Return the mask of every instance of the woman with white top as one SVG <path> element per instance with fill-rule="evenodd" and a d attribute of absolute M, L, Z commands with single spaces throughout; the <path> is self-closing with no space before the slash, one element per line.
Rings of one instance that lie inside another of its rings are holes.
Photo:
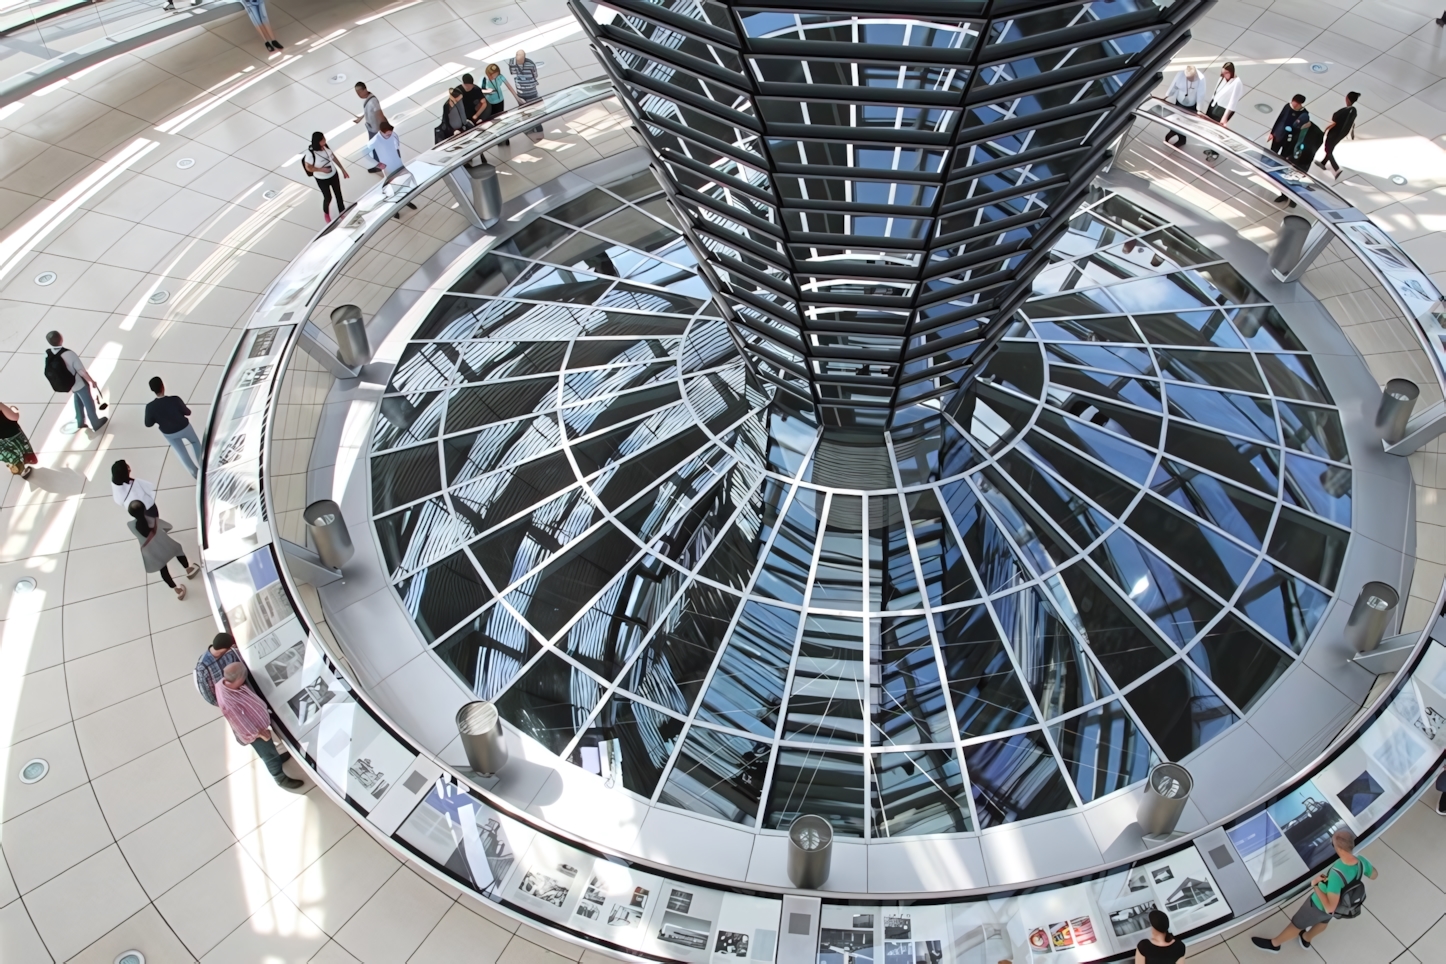
<path fill-rule="evenodd" d="M 332 221 L 330 212 L 331 196 L 335 195 L 338 217 L 345 207 L 340 186 L 340 176 L 350 178 L 338 159 L 327 145 L 325 135 L 321 132 L 314 132 L 307 152 L 303 155 L 302 162 L 304 170 L 314 178 L 323 196 L 323 211 L 325 220 L 328 224 Z"/>
<path fill-rule="evenodd" d="M 114 462 L 111 469 L 113 498 L 117 505 L 126 508 L 133 501 L 140 501 L 145 508 L 145 514 L 154 520 L 159 518 L 159 512 L 156 503 L 156 487 L 150 482 L 133 478 L 128 464 L 124 459 Z"/>
<path fill-rule="evenodd" d="M 1189 65 L 1176 75 L 1165 97 L 1166 101 L 1185 111 L 1194 113 L 1205 100 L 1205 78 L 1193 65 Z M 1172 129 L 1166 133 L 1165 143 L 1171 143 L 1173 137 L 1178 139 L 1176 146 L 1184 148 L 1187 139 L 1184 134 L 1177 130 Z"/>
<path fill-rule="evenodd" d="M 1243 93 L 1243 81 L 1237 76 L 1233 62 L 1226 62 L 1222 66 L 1218 83 L 1207 110 L 1207 115 L 1213 120 L 1227 126 L 1236 111 L 1239 100 Z"/>

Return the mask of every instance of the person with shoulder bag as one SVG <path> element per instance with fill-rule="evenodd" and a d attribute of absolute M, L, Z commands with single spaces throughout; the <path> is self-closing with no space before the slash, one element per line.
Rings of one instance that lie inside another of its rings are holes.
<path fill-rule="evenodd" d="M 434 143 L 440 143 L 454 135 L 474 126 L 467 116 L 464 103 L 466 93 L 463 87 L 459 86 L 449 90 L 443 105 L 441 122 L 434 130 Z"/>
<path fill-rule="evenodd" d="M 147 573 L 158 572 L 163 580 L 175 593 L 179 601 L 186 597 L 186 587 L 177 585 L 166 567 L 170 559 L 175 558 L 184 567 L 186 579 L 194 578 L 200 569 L 199 565 L 189 563 L 180 544 L 169 535 L 171 524 L 158 518 L 152 521 L 143 502 L 137 499 L 130 502 L 126 510 L 132 519 L 126 525 L 139 542 L 142 559 Z"/>
<path fill-rule="evenodd" d="M 1356 837 L 1348 828 L 1335 830 L 1331 838 L 1337 857 L 1328 869 L 1313 881 L 1310 895 L 1292 916 L 1286 928 L 1274 938 L 1251 937 L 1253 945 L 1269 953 L 1277 953 L 1282 945 L 1294 938 L 1302 948 L 1309 949 L 1313 940 L 1326 928 L 1332 919 L 1350 919 L 1360 916 L 1366 900 L 1365 879 L 1376 879 L 1377 871 L 1366 858 L 1355 855 Z"/>
<path fill-rule="evenodd" d="M 340 185 L 340 177 L 351 177 L 344 169 L 339 160 L 327 144 L 325 134 L 319 131 L 313 133 L 308 151 L 302 156 L 302 166 L 307 175 L 314 178 L 322 194 L 323 200 L 323 212 L 326 223 L 331 223 L 330 205 L 332 196 L 335 197 L 339 217 L 345 207 Z"/>

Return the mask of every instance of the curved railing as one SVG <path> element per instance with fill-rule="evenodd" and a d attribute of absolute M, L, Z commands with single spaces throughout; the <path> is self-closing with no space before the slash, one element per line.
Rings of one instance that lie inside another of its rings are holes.
<path fill-rule="evenodd" d="M 220 619 L 238 641 L 295 754 L 325 792 L 377 835 L 436 874 L 556 933 L 633 957 L 706 962 L 716 955 L 759 961 L 821 961 L 824 952 L 848 958 L 883 943 L 887 959 L 994 961 L 1025 952 L 1064 954 L 1069 962 L 1128 956 L 1150 905 L 1163 905 L 1187 938 L 1215 933 L 1302 889 L 1327 858 L 1329 829 L 1344 824 L 1369 841 L 1418 796 L 1446 755 L 1446 647 L 1430 639 L 1431 618 L 1392 684 L 1315 759 L 1268 796 L 1143 857 L 1009 888 L 910 894 L 803 893 L 676 871 L 563 833 L 495 795 L 409 738 L 360 687 L 320 614 L 310 573 L 296 571 L 280 544 L 295 495 L 277 496 L 306 466 L 311 442 L 279 425 L 281 379 L 302 371 L 300 346 L 325 340 L 308 319 L 334 285 L 366 292 L 366 271 L 344 275 L 387 221 L 492 144 L 612 97 L 606 82 L 564 90 L 416 157 L 403 177 L 372 189 L 298 256 L 264 295 L 232 358 L 214 405 L 199 497 L 207 587 Z M 1365 220 L 1343 218 L 1331 224 L 1341 242 L 1369 265 L 1363 234 L 1339 228 Z M 1312 205 L 1320 186 L 1269 171 L 1287 193 Z M 440 218 L 434 242 L 462 224 L 433 199 L 416 216 Z M 312 364 L 311 401 L 319 405 L 336 373 Z M 1221 136 L 1216 147 L 1249 164 L 1251 152 Z M 1438 592 L 1433 617 L 1446 601 Z"/>

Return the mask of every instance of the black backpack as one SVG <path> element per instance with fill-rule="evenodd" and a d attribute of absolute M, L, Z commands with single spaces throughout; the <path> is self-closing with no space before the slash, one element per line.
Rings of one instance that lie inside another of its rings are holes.
<path fill-rule="evenodd" d="M 1358 863 L 1358 875 L 1355 880 L 1345 884 L 1339 895 L 1338 904 L 1332 916 L 1336 918 L 1348 919 L 1357 917 L 1361 914 L 1366 900 L 1365 869 L 1363 865 Z M 1331 873 L 1341 873 L 1337 868 L 1332 867 Z M 1344 874 L 1340 874 L 1344 881 Z"/>
<path fill-rule="evenodd" d="M 44 372 L 47 380 L 55 392 L 68 392 L 72 390 L 76 381 L 76 377 L 67 367 L 62 357 L 64 349 L 54 352 L 47 350 L 44 366 Z"/>

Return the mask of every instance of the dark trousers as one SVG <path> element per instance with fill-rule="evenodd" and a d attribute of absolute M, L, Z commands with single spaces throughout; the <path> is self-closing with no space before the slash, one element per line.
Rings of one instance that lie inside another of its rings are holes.
<path fill-rule="evenodd" d="M 1289 140 L 1282 139 L 1281 141 L 1272 140 L 1270 150 L 1279 156 L 1289 159 L 1291 151 L 1291 146 Z"/>
<path fill-rule="evenodd" d="M 1167 143 L 1171 142 L 1171 138 L 1177 138 L 1177 146 L 1182 148 L 1187 144 L 1187 139 L 1183 132 L 1174 129 L 1170 129 L 1165 137 Z M 1193 106 L 1177 105 L 1177 109 L 1194 113 L 1197 109 Z"/>
<path fill-rule="evenodd" d="M 331 198 L 334 194 L 339 214 L 345 206 L 341 191 L 341 177 L 339 173 L 327 178 L 315 178 L 316 182 L 322 194 L 324 215 L 330 213 Z"/>
<path fill-rule="evenodd" d="M 1336 173 L 1340 173 L 1341 169 L 1335 158 L 1333 153 L 1335 148 L 1340 141 L 1327 139 L 1324 143 L 1324 153 L 1320 163 L 1323 167 L 1328 165 L 1336 171 Z"/>
<path fill-rule="evenodd" d="M 272 741 L 264 738 L 258 737 L 251 745 L 263 762 L 271 776 L 276 780 L 282 779 L 285 775 L 283 768 L 283 762 Z"/>
<path fill-rule="evenodd" d="M 174 589 L 176 588 L 176 584 L 173 578 L 169 572 L 167 566 L 163 566 L 159 572 L 163 582 L 168 586 Z M 189 568 L 189 564 L 184 554 L 176 557 L 184 568 Z"/>

